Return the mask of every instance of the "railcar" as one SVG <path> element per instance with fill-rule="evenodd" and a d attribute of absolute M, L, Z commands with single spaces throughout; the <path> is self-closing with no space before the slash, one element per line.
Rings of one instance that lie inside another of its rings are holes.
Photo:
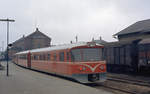
<path fill-rule="evenodd" d="M 43 48 L 25 51 L 14 54 L 16 55 L 13 57 L 13 61 L 17 64 L 32 69 L 41 71 L 55 74 L 67 77 L 72 78 L 82 83 L 91 83 L 104 82 L 106 79 L 106 62 L 107 61 L 103 60 L 103 50 L 104 46 L 97 44 L 93 42 L 80 42 L 82 43 L 77 43 L 61 45 L 56 46 L 52 47 Z"/>

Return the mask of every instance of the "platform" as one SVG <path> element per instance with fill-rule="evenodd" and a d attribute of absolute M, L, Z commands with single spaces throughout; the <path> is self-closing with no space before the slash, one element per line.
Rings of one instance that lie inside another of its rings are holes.
<path fill-rule="evenodd" d="M 57 77 L 48 75 L 41 73 L 37 72 L 22 68 L 12 63 L 9 63 L 9 72 L 10 76 L 8 78 L 6 75 L 6 70 L 0 70 L 0 94 L 113 94 L 109 92 L 103 90 L 97 89 L 90 87 L 74 82 Z M 5 66 L 6 66 L 6 63 L 3 62 L 2 64 Z"/>

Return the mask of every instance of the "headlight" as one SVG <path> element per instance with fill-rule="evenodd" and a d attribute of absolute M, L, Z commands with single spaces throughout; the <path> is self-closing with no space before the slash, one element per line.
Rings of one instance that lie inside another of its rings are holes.
<path fill-rule="evenodd" d="M 79 69 L 81 71 L 85 71 L 86 69 L 86 67 L 82 66 L 80 66 Z"/>
<path fill-rule="evenodd" d="M 86 71 L 86 67 L 82 67 L 84 72 L 85 69 Z"/>
<path fill-rule="evenodd" d="M 102 65 L 98 68 L 100 68 L 100 70 L 104 70 L 104 65 Z"/>

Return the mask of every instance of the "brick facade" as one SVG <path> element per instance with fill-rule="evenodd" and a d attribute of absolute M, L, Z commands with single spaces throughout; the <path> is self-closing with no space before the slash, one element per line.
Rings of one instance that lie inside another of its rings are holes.
<path fill-rule="evenodd" d="M 38 30 L 38 28 L 36 28 L 36 31 L 29 35 L 25 37 L 26 36 L 24 36 L 18 40 L 12 43 L 13 47 L 9 50 L 10 59 L 12 56 L 12 55 L 18 52 L 28 50 L 39 48 L 42 48 L 51 46 L 51 38 L 50 38 Z"/>

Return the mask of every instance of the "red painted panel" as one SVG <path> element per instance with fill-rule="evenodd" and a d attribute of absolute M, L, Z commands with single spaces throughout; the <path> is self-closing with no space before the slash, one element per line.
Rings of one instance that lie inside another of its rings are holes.
<path fill-rule="evenodd" d="M 69 67 L 69 63 L 61 62 L 56 62 L 58 63 L 51 61 L 47 62 L 49 61 L 39 61 L 35 60 L 37 61 L 33 60 L 31 64 L 33 65 L 31 65 L 33 69 L 37 69 L 43 71 L 49 72 L 52 73 L 50 72 L 64 75 L 70 75 L 70 73 L 71 73 L 69 69 L 71 69 Z"/>
<path fill-rule="evenodd" d="M 82 62 L 75 64 L 76 63 L 72 64 L 71 68 L 72 66 L 71 70 L 72 68 L 72 74 L 81 74 L 86 73 L 84 74 L 97 73 L 106 72 L 106 66 L 105 62 L 103 62 L 99 61 L 99 62 L 96 63 L 96 62 L 91 63 L 91 62 L 84 63 Z M 99 68 L 101 67 L 99 66 L 103 66 L 104 69 L 103 70 Z"/>
<path fill-rule="evenodd" d="M 18 64 L 22 66 L 27 67 L 27 60 L 19 59 L 18 60 Z"/>
<path fill-rule="evenodd" d="M 53 61 L 46 61 L 32 60 L 31 64 L 31 68 L 47 72 L 52 73 L 54 73 L 64 75 L 80 74 L 88 74 L 97 73 L 106 72 L 106 66 L 105 61 L 93 62 L 85 62 L 87 63 L 79 62 L 57 62 L 57 64 L 55 60 L 55 62 Z M 18 63 L 18 64 L 23 66 L 27 67 L 27 60 L 20 60 L 19 58 Z M 101 71 L 100 66 L 104 66 L 104 69 L 102 70 Z"/>

